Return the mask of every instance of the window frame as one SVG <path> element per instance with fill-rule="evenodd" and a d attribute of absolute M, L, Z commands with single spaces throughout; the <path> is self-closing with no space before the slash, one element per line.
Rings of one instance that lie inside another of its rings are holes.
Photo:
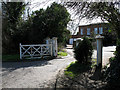
<path fill-rule="evenodd" d="M 83 28 L 81 28 L 81 35 L 83 35 Z"/>
<path fill-rule="evenodd" d="M 103 27 L 99 27 L 99 34 L 103 34 Z"/>
<path fill-rule="evenodd" d="M 94 34 L 98 34 L 98 28 L 96 28 L 98 27 L 94 28 Z"/>
<path fill-rule="evenodd" d="M 90 28 L 87 28 L 87 35 L 90 35 Z"/>

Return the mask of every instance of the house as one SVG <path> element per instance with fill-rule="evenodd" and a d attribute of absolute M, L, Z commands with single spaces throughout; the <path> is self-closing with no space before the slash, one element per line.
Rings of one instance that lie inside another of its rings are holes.
<path fill-rule="evenodd" d="M 76 41 L 77 38 L 82 38 L 84 36 L 93 37 L 93 36 L 98 34 L 103 35 L 105 31 L 106 31 L 110 28 L 109 27 L 108 23 L 95 23 L 97 24 L 92 24 L 79 26 L 79 30 L 77 34 L 78 35 L 72 35 L 72 36 L 69 41 L 69 44 L 73 44 L 73 41 Z"/>

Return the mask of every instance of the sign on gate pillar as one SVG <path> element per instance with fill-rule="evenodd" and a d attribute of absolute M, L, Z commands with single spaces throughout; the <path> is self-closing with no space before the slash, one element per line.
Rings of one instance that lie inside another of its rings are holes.
<path fill-rule="evenodd" d="M 52 44 L 53 48 L 52 46 L 53 50 L 53 56 L 57 57 L 58 50 L 57 47 L 57 37 L 53 37 L 52 40 Z"/>
<path fill-rule="evenodd" d="M 97 37 L 96 35 L 97 43 L 97 66 L 103 67 L 102 66 L 102 40 L 104 37 L 100 35 L 98 35 Z"/>

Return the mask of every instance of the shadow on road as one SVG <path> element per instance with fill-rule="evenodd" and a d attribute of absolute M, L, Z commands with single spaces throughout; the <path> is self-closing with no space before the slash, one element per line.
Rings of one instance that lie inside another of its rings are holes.
<path fill-rule="evenodd" d="M 28 62 L 30 61 L 26 62 L 2 62 L 2 66 L 3 70 L 1 71 L 7 70 L 12 71 L 20 68 L 31 67 L 36 67 L 40 66 L 38 67 L 46 65 L 50 65 L 51 63 L 50 64 L 48 60 L 42 60 L 40 61 L 34 61 Z"/>

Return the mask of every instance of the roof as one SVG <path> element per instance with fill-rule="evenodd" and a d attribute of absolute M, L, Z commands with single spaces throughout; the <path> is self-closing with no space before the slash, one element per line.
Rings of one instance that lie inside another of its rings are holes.
<path fill-rule="evenodd" d="M 89 26 L 94 25 L 105 24 L 109 24 L 107 23 L 93 23 L 91 24 L 83 25 L 79 25 L 79 27 Z"/>

